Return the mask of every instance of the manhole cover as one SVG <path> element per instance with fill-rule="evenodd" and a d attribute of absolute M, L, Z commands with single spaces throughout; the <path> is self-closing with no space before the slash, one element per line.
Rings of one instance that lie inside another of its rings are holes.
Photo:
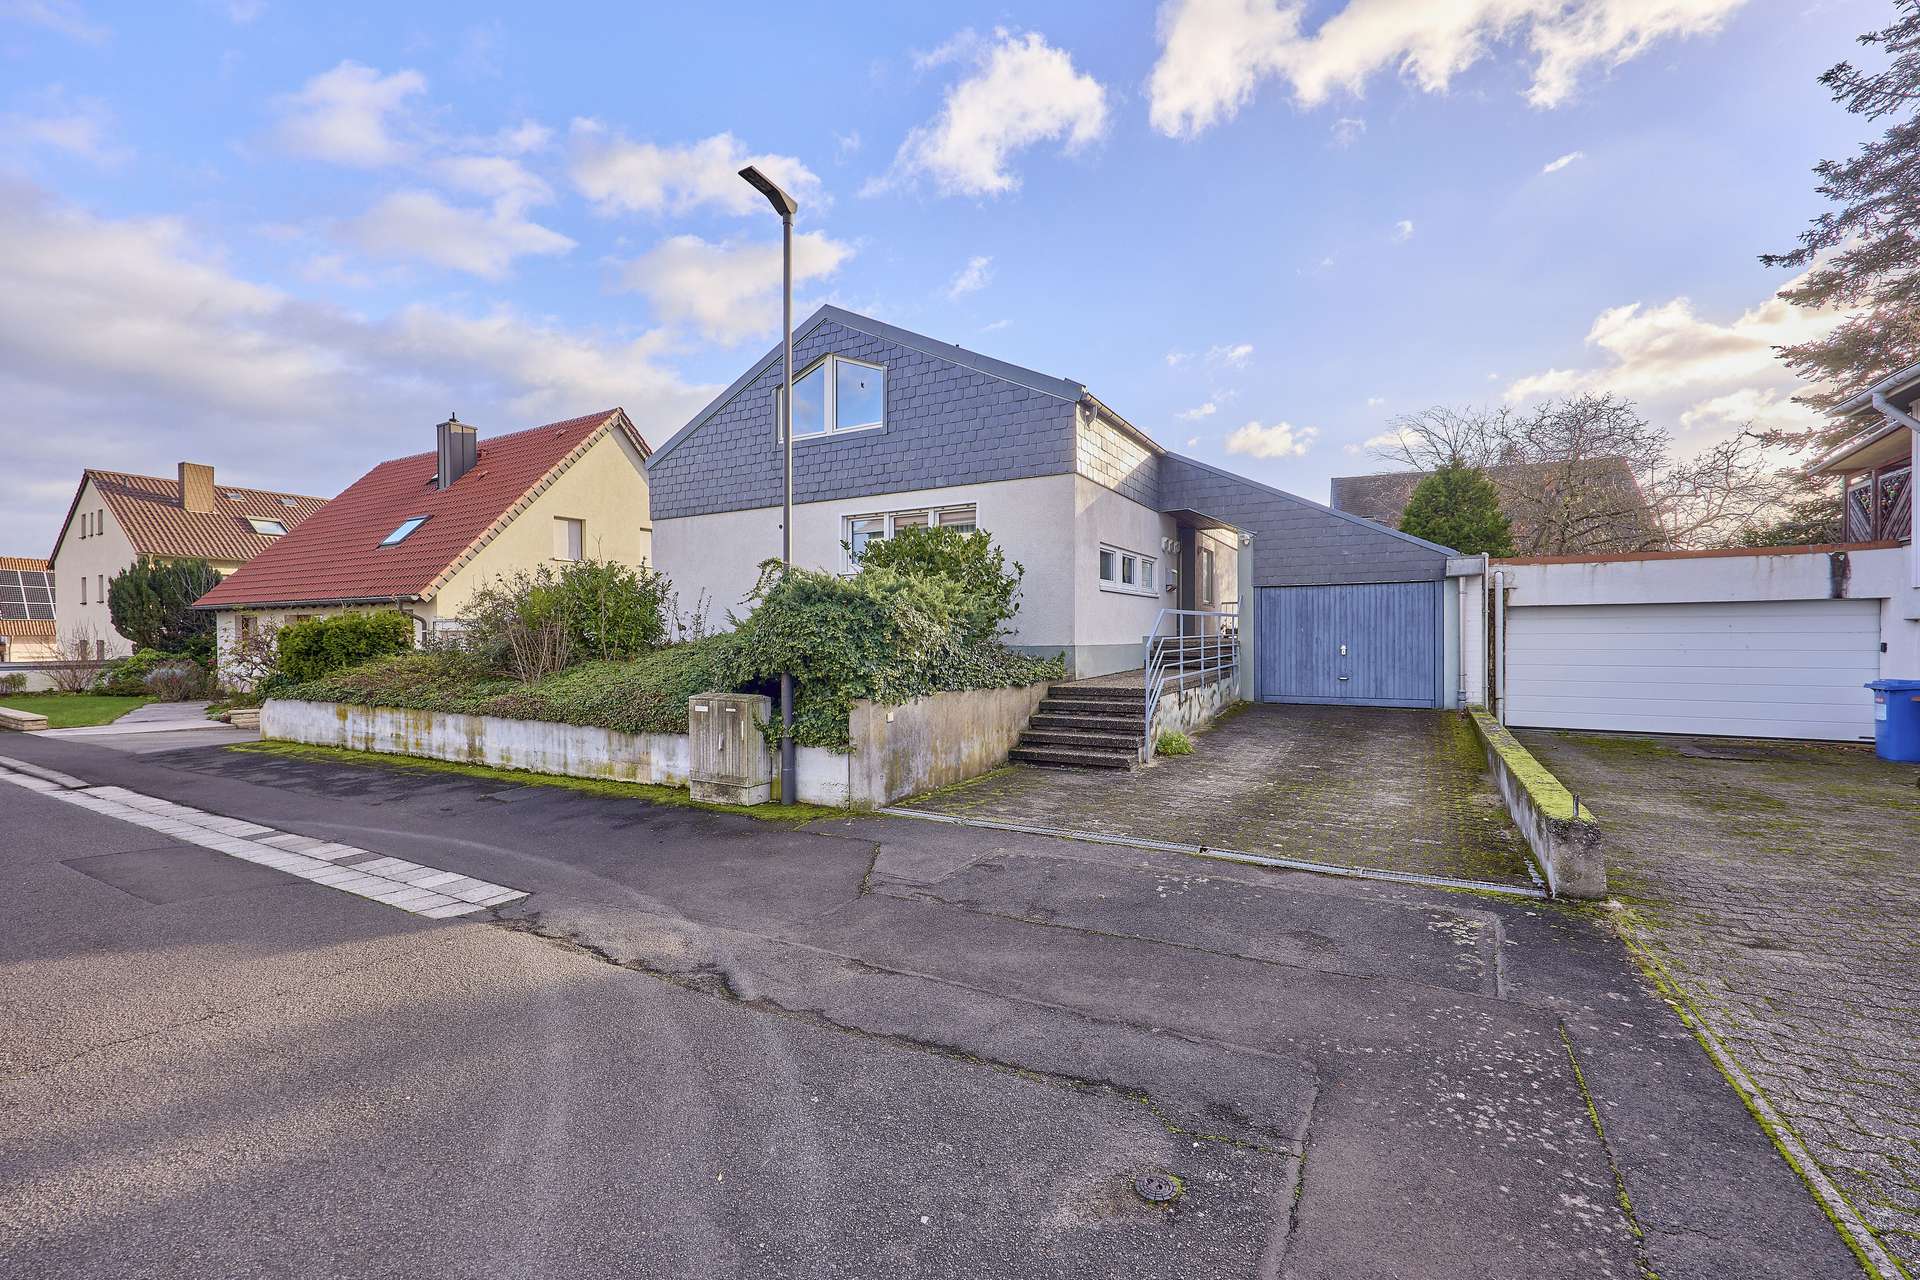
<path fill-rule="evenodd" d="M 1170 1175 L 1151 1173 L 1138 1176 L 1134 1183 L 1134 1189 L 1145 1200 L 1151 1203 L 1165 1203 L 1174 1200 L 1181 1194 L 1181 1186 L 1178 1180 Z"/>

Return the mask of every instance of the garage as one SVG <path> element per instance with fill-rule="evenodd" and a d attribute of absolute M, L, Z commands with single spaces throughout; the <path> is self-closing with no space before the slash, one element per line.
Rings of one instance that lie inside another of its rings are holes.
<path fill-rule="evenodd" d="M 1505 619 L 1504 721 L 1511 726 L 1854 741 L 1873 737 L 1871 694 L 1862 685 L 1880 676 L 1880 603 L 1872 599 L 1806 599 L 1798 600 L 1510 607 Z"/>
<path fill-rule="evenodd" d="M 1262 701 L 1414 708 L 1439 707 L 1444 600 L 1441 581 L 1260 588 L 1257 593 L 1257 695 Z"/>

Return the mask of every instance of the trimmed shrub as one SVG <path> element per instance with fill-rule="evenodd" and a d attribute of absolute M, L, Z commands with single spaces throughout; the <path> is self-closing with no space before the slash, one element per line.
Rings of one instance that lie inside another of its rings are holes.
<path fill-rule="evenodd" d="M 585 659 L 608 661 L 638 656 L 662 644 L 667 631 L 666 606 L 672 589 L 669 580 L 647 565 L 637 569 L 621 563 L 588 559 L 567 565 L 558 576 L 562 614 L 574 649 Z"/>
<path fill-rule="evenodd" d="M 397 610 L 379 610 L 318 617 L 288 625 L 278 632 L 277 648 L 279 669 L 290 681 L 308 681 L 377 658 L 410 651 L 413 643 L 413 620 Z"/>
<path fill-rule="evenodd" d="M 213 691 L 213 681 L 209 672 L 196 661 L 189 659 L 172 659 L 156 666 L 147 673 L 144 679 L 147 693 L 162 701 L 186 701 L 210 698 Z"/>
<path fill-rule="evenodd" d="M 12 695 L 24 692 L 28 681 L 27 674 L 17 672 L 0 675 L 0 695 Z"/>

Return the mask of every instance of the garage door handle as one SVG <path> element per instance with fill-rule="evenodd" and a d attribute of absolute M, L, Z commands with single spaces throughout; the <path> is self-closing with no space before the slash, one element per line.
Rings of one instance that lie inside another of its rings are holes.
<path fill-rule="evenodd" d="M 1349 679 L 1349 676 L 1345 675 L 1342 675 L 1337 678 L 1341 681 L 1345 681 Z"/>

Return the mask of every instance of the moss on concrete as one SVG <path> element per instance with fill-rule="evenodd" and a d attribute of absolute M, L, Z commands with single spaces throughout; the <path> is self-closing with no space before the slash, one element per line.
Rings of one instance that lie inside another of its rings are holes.
<path fill-rule="evenodd" d="M 1535 807 L 1546 817 L 1563 820 L 1594 821 L 1594 815 L 1584 803 L 1578 805 L 1571 791 L 1487 712 L 1476 708 L 1468 712 L 1482 739 L 1500 758 L 1514 777 L 1527 792 Z"/>

